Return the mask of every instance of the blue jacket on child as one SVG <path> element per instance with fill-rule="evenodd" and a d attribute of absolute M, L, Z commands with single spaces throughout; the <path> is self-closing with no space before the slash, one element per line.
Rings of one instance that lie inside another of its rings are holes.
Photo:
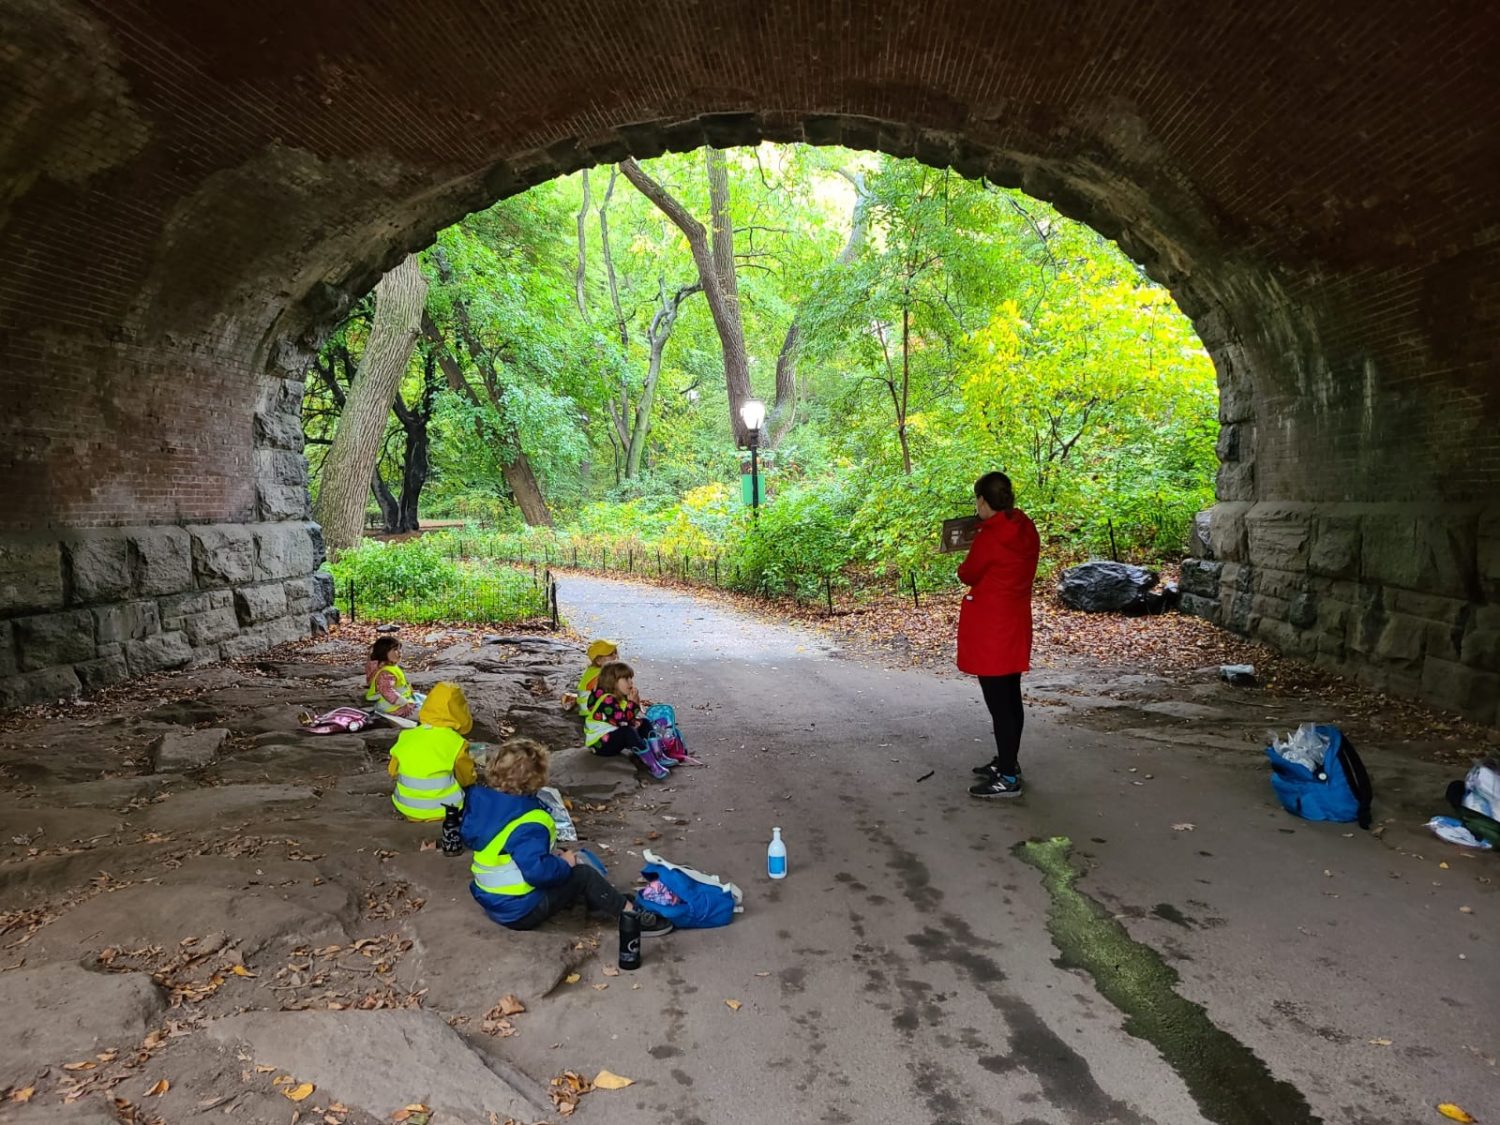
<path fill-rule="evenodd" d="M 476 785 L 467 790 L 461 829 L 462 843 L 471 851 L 481 851 L 512 822 L 527 813 L 537 810 L 546 811 L 546 807 L 536 796 L 519 796 Z M 573 869 L 566 861 L 552 853 L 552 842 L 546 827 L 537 823 L 525 823 L 512 832 L 506 845 L 508 856 L 517 864 L 526 882 L 535 888 L 556 886 L 567 881 Z M 471 881 L 468 887 L 475 900 L 492 920 L 503 925 L 519 921 L 541 903 L 542 897 L 538 889 L 522 895 L 496 894 L 482 890 Z"/>

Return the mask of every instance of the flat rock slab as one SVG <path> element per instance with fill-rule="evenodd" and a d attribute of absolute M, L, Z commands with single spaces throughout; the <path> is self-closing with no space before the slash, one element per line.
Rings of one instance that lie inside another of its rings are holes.
<path fill-rule="evenodd" d="M 567 796 L 599 802 L 608 801 L 636 790 L 640 784 L 634 767 L 627 761 L 620 758 L 601 757 L 581 748 L 563 749 L 554 749 L 550 773 L 551 783 Z"/>
<path fill-rule="evenodd" d="M 169 949 L 185 938 L 220 932 L 248 958 L 282 938 L 297 946 L 348 942 L 349 936 L 339 915 L 352 913 L 347 892 L 328 885 L 310 887 L 311 870 L 302 871 L 309 884 L 292 887 L 254 886 L 217 886 L 192 883 L 136 885 L 91 898 L 36 933 L 31 944 L 31 954 L 50 958 L 85 957 L 110 946 L 131 948 L 157 944 Z"/>
<path fill-rule="evenodd" d="M 150 828 L 160 830 L 215 826 L 252 820 L 261 820 L 268 824 L 287 814 L 293 805 L 312 805 L 317 795 L 310 786 L 245 784 L 187 790 L 174 792 L 163 801 L 150 806 L 144 818 Z"/>
<path fill-rule="evenodd" d="M 516 728 L 517 735 L 535 739 L 555 752 L 583 745 L 584 737 L 582 721 L 576 714 L 565 712 L 556 704 L 537 707 L 514 705 L 506 715 L 506 720 Z"/>
<path fill-rule="evenodd" d="M 112 778 L 78 783 L 51 791 L 46 796 L 47 803 L 68 808 L 90 808 L 117 809 L 133 800 L 152 797 L 174 783 L 184 783 L 168 776 L 144 776 Z"/>
<path fill-rule="evenodd" d="M 41 807 L 29 804 L 18 804 L 0 810 L 0 857 L 10 860 L 25 858 L 30 848 L 43 849 L 59 846 L 89 846 L 111 840 L 124 825 L 123 817 L 111 810 L 84 810 Z"/>
<path fill-rule="evenodd" d="M 406 1106 L 418 1102 L 430 1106 L 437 1121 L 484 1125 L 495 1119 L 541 1120 L 549 1115 L 538 1094 L 531 1097 L 493 1071 L 437 1013 L 421 1010 L 362 1011 L 248 1012 L 214 1022 L 205 1029 L 209 1036 L 228 1045 L 244 1044 L 258 1064 L 275 1066 L 316 1085 L 320 1097 L 336 1100 L 386 1120 Z"/>
<path fill-rule="evenodd" d="M 367 751 L 363 742 L 351 736 L 329 736 L 325 739 L 293 740 L 296 736 L 283 736 L 290 741 L 268 744 L 221 759 L 210 775 L 216 780 L 239 783 L 270 782 L 304 782 L 311 778 L 340 776 L 367 772 L 375 768 L 377 760 Z"/>
<path fill-rule="evenodd" d="M 174 773 L 204 768 L 214 761 L 230 732 L 224 728 L 211 728 L 202 730 L 171 732 L 162 735 L 151 745 L 151 761 L 155 773 Z"/>
<path fill-rule="evenodd" d="M 470 896 L 461 874 L 454 874 L 456 891 L 430 897 L 422 910 L 410 918 L 417 945 L 400 963 L 397 975 L 408 988 L 428 988 L 428 1002 L 440 1010 L 481 1013 L 509 992 L 533 1004 L 553 989 L 571 971 L 596 955 L 589 945 L 579 948 L 585 918 L 581 909 L 567 913 L 566 919 L 532 931 L 511 931 L 491 921 Z"/>
<path fill-rule="evenodd" d="M 162 992 L 145 973 L 104 973 L 89 971 L 76 964 L 63 963 L 0 973 L 0 1008 L 6 1019 L 6 1048 L 0 1056 L 0 1087 L 27 1084 L 43 1067 L 60 1067 L 66 1063 L 89 1059 L 96 1052 L 112 1046 L 124 1050 L 137 1046 L 166 1005 Z"/>

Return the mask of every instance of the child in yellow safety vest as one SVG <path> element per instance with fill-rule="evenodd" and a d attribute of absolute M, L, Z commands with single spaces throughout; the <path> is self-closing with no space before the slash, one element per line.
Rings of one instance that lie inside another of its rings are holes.
<path fill-rule="evenodd" d="M 401 648 L 400 641 L 393 636 L 384 636 L 374 641 L 365 668 L 366 688 L 365 699 L 375 710 L 402 718 L 413 718 L 422 704 L 426 696 L 413 690 L 398 662 Z"/>
<path fill-rule="evenodd" d="M 511 929 L 530 930 L 581 901 L 592 915 L 616 920 L 623 911 L 637 911 L 635 903 L 609 883 L 601 873 L 567 849 L 556 849 L 556 823 L 536 792 L 547 783 L 551 756 L 545 747 L 532 740 L 517 737 L 497 747 L 485 766 L 485 784 L 470 789 L 459 829 L 463 845 L 472 851 L 470 894 L 492 920 Z M 671 932 L 672 924 L 651 911 L 639 910 L 642 936 L 654 936 Z"/>
<path fill-rule="evenodd" d="M 579 678 L 576 693 L 567 693 L 564 697 L 564 706 L 575 706 L 580 715 L 586 715 L 589 696 L 603 667 L 618 659 L 618 648 L 614 642 L 604 639 L 596 639 L 590 643 L 586 651 L 589 662 Z"/>
<path fill-rule="evenodd" d="M 630 755 L 658 780 L 664 779 L 673 763 L 653 750 L 647 741 L 655 736 L 653 725 L 645 716 L 646 703 L 640 699 L 634 685 L 634 671 L 629 665 L 617 661 L 604 665 L 587 698 L 585 713 L 585 739 L 587 747 L 600 756 Z"/>
<path fill-rule="evenodd" d="M 442 682 L 432 688 L 418 714 L 419 726 L 402 732 L 392 747 L 387 773 L 395 780 L 392 802 L 398 812 L 412 821 L 442 821 L 446 806 L 463 806 L 464 790 L 477 782 L 476 770 L 464 736 L 472 729 L 473 721 L 462 689 L 457 684 Z"/>

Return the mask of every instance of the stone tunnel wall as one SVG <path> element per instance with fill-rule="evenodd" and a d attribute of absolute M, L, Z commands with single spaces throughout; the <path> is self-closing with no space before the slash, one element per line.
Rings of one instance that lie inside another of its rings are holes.
<path fill-rule="evenodd" d="M 1500 513 L 1472 505 L 1233 502 L 1218 504 L 1209 515 L 1207 535 L 1194 537 L 1197 556 L 1182 566 L 1183 608 L 1237 632 L 1265 640 L 1284 652 L 1392 694 L 1419 697 L 1490 724 L 1500 719 Z"/>
<path fill-rule="evenodd" d="M 300 424 L 301 382 L 270 376 L 262 380 L 253 410 L 241 415 L 220 405 L 217 432 L 229 461 L 245 465 L 243 476 L 228 494 L 238 520 L 0 532 L 0 709 L 79 695 L 134 676 L 254 653 L 323 629 L 335 618 L 331 577 L 316 572 L 323 559 L 322 532 L 308 520 L 307 472 Z M 140 468 L 174 515 L 195 502 L 192 461 L 180 478 L 190 487 L 179 490 L 169 458 Z M 212 491 L 200 512 L 226 503 L 225 491 Z M 89 489 L 74 491 L 87 504 Z"/>
<path fill-rule="evenodd" d="M 1500 15 L 1411 5 L 1269 0 L 1253 5 L 1124 5 L 1115 0 L 928 0 L 793 0 L 770 6 L 631 0 L 436 0 L 393 8 L 384 35 L 361 34 L 369 13 L 359 0 L 306 0 L 290 22 L 279 5 L 108 4 L 105 0 L 15 0 L 0 11 L 0 419 L 0 674 L 8 695 L 47 695 L 153 666 L 234 654 L 326 621 L 293 410 L 300 360 L 383 271 L 467 212 L 581 167 L 764 139 L 876 149 L 1023 189 L 1118 241 L 1192 316 L 1219 369 L 1223 428 L 1212 554 L 1186 572 L 1191 609 L 1376 684 L 1496 720 L 1497 505 L 1500 488 L 1500 199 L 1488 170 L 1500 166 Z"/>

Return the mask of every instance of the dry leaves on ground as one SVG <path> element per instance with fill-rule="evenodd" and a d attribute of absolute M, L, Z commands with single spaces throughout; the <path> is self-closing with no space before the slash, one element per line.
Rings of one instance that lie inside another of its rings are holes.
<path fill-rule="evenodd" d="M 593 1087 L 589 1080 L 576 1072 L 569 1070 L 550 1080 L 549 1097 L 561 1116 L 568 1117 L 574 1113 L 581 1097 L 590 1092 Z"/>

